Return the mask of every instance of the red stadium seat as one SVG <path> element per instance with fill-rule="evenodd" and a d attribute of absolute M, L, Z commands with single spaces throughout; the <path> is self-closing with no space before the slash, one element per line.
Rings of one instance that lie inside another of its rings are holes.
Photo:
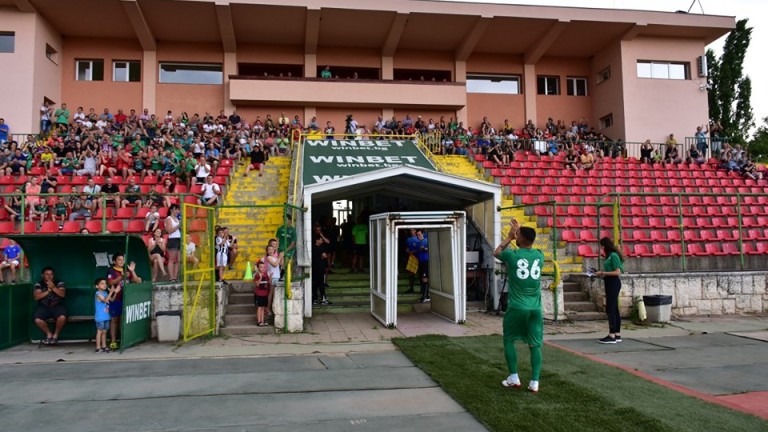
<path fill-rule="evenodd" d="M 678 243 L 674 243 L 670 244 L 670 253 L 672 253 L 674 257 L 675 256 L 682 256 L 682 244 Z"/>
<path fill-rule="evenodd" d="M 708 254 L 708 253 L 704 251 L 701 244 L 697 243 L 692 243 L 687 245 L 688 256 L 689 255 L 698 256 L 703 256 Z"/>
<path fill-rule="evenodd" d="M 9 221 L 2 221 L 4 222 L 0 222 L 0 234 L 9 234 L 14 232 L 14 223 Z"/>
<path fill-rule="evenodd" d="M 635 244 L 634 247 L 634 254 L 635 256 L 644 257 L 652 257 L 655 255 L 648 249 L 648 245 L 640 243 L 641 244 Z"/>
<path fill-rule="evenodd" d="M 145 225 L 143 220 L 133 219 L 129 220 L 125 230 L 126 233 L 142 233 L 144 230 Z"/>
<path fill-rule="evenodd" d="M 667 241 L 666 233 L 665 231 L 657 230 L 651 230 L 650 235 L 650 240 L 654 242 L 663 242 Z"/>
<path fill-rule="evenodd" d="M 698 230 L 685 230 L 683 236 L 686 242 L 694 242 L 701 241 L 701 238 L 698 232 Z"/>
<path fill-rule="evenodd" d="M 568 242 L 577 242 L 578 240 L 574 231 L 570 230 L 563 230 L 561 233 L 561 237 L 563 241 Z"/>
<path fill-rule="evenodd" d="M 587 258 L 597 258 L 598 254 L 594 251 L 590 245 L 579 245 L 578 248 L 578 255 Z"/>
<path fill-rule="evenodd" d="M 662 257 L 671 256 L 673 256 L 673 252 L 667 251 L 666 247 L 662 244 L 658 243 L 654 243 L 652 246 L 652 251 L 654 255 Z"/>
<path fill-rule="evenodd" d="M 633 241 L 638 242 L 642 242 L 651 241 L 651 240 L 648 236 L 644 230 L 637 230 L 637 229 L 633 231 L 632 236 Z"/>
<path fill-rule="evenodd" d="M 81 229 L 81 223 L 77 221 L 66 221 L 64 224 L 63 229 L 60 231 L 63 233 L 78 233 Z"/>
<path fill-rule="evenodd" d="M 230 171 L 229 167 L 221 166 L 219 167 L 218 167 L 215 173 L 216 176 L 225 176 L 223 177 L 229 176 Z M 503 172 L 499 172 L 499 176 L 504 176 Z M 497 171 L 497 170 L 493 170 L 493 171 Z M 500 170 L 498 170 L 498 171 L 502 171 Z"/>
<path fill-rule="evenodd" d="M 702 241 L 712 241 L 716 240 L 716 238 L 714 234 L 709 230 L 702 230 L 700 233 L 700 237 Z"/>
<path fill-rule="evenodd" d="M 726 253 L 722 251 L 719 244 L 717 243 L 706 243 L 705 246 L 705 250 L 706 254 L 717 256 L 723 256 L 727 255 Z"/>
<path fill-rule="evenodd" d="M 31 221 L 28 221 L 23 223 L 23 231 L 21 225 L 15 229 L 15 233 L 33 234 L 35 233 L 37 228 L 36 223 Z"/>
<path fill-rule="evenodd" d="M 232 167 L 233 165 L 233 160 L 224 158 L 220 162 L 221 166 L 224 167 Z"/>
<path fill-rule="evenodd" d="M 739 234 L 738 230 L 718 230 L 717 229 L 716 234 L 718 240 L 729 241 L 737 240 L 739 235 Z"/>
<path fill-rule="evenodd" d="M 85 226 L 91 234 L 100 233 L 102 232 L 102 221 L 101 221 L 92 220 L 85 223 Z"/>
<path fill-rule="evenodd" d="M 134 217 L 134 209 L 130 207 L 125 207 L 123 208 L 117 209 L 115 215 L 113 216 L 117 219 L 130 219 Z"/>
<path fill-rule="evenodd" d="M 591 230 L 581 230 L 579 234 L 579 241 L 584 242 L 592 242 L 596 243 L 597 241 L 593 231 Z"/>
<path fill-rule="evenodd" d="M 115 234 L 124 232 L 124 222 L 121 220 L 111 220 L 107 222 L 107 231 L 110 233 L 115 233 Z"/>
<path fill-rule="evenodd" d="M 97 209 L 93 216 L 93 219 L 99 219 L 103 218 L 104 210 L 100 208 L 98 209 Z M 112 209 L 110 208 L 106 208 L 106 219 L 111 219 L 112 217 Z"/>
<path fill-rule="evenodd" d="M 37 232 L 40 233 L 45 233 L 50 234 L 59 232 L 58 223 L 57 223 L 53 221 L 46 221 L 44 222 L 43 222 L 40 228 Z"/>
<path fill-rule="evenodd" d="M 729 255 L 740 255 L 740 253 L 739 249 L 737 245 L 732 243 L 723 243 L 722 247 L 723 249 L 723 253 Z"/>
<path fill-rule="evenodd" d="M 745 255 L 757 255 L 762 254 L 754 247 L 753 247 L 752 243 L 746 242 L 747 243 L 743 243 L 743 250 Z"/>

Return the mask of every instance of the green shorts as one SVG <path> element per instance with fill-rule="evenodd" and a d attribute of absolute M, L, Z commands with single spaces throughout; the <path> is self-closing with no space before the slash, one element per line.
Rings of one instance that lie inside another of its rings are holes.
<path fill-rule="evenodd" d="M 530 346 L 541 346 L 543 342 L 543 314 L 542 310 L 530 310 L 512 309 L 508 308 L 503 319 L 503 330 L 505 343 L 507 341 L 522 340 Z"/>

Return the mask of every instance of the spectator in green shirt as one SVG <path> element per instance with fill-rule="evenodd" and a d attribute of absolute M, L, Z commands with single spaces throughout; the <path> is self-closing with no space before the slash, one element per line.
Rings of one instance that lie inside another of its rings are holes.
<path fill-rule="evenodd" d="M 68 128 L 69 120 L 70 116 L 70 112 L 67 108 L 66 103 L 63 103 L 60 108 L 55 111 L 54 114 L 55 122 L 58 128 L 59 128 L 59 132 L 66 132 Z"/>
<path fill-rule="evenodd" d="M 368 225 L 364 222 L 366 222 L 362 216 L 358 216 L 357 222 L 352 229 L 352 235 L 354 243 L 353 248 L 353 255 L 351 272 L 353 273 L 357 271 L 364 272 L 363 268 L 365 259 L 368 255 L 369 250 L 368 247 Z"/>
<path fill-rule="evenodd" d="M 603 264 L 603 271 L 597 271 L 596 276 L 604 278 L 604 282 L 606 299 L 606 312 L 608 316 L 609 324 L 609 335 L 598 340 L 604 344 L 613 344 L 623 341 L 620 334 L 621 328 L 621 317 L 619 307 L 619 295 L 621 288 L 621 281 L 619 277 L 623 270 L 623 265 L 624 259 L 621 253 L 609 237 L 603 237 L 599 243 L 602 248 L 606 259 Z"/>
<path fill-rule="evenodd" d="M 329 79 L 332 78 L 332 74 L 329 66 L 326 66 L 321 72 L 321 78 L 325 79 Z"/>
<path fill-rule="evenodd" d="M 285 260 L 286 261 L 294 256 L 296 244 L 296 232 L 295 228 L 292 224 L 292 219 L 290 215 L 286 215 L 286 223 L 280 226 L 276 231 L 275 237 L 278 239 L 278 252 L 284 252 Z"/>

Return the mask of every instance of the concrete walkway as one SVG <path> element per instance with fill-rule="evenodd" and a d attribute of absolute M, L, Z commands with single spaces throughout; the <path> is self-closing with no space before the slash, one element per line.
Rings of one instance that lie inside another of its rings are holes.
<path fill-rule="evenodd" d="M 768 364 L 768 316 L 727 316 L 707 318 L 692 318 L 675 321 L 670 324 L 640 327 L 625 322 L 622 334 L 625 342 L 615 345 L 601 345 L 595 341 L 606 334 L 606 321 L 560 323 L 545 322 L 545 340 L 550 344 L 616 366 L 700 398 L 768 418 L 768 375 L 764 373 Z M 408 337 L 426 334 L 442 334 L 450 336 L 475 336 L 501 333 L 501 316 L 471 311 L 465 325 L 456 325 L 432 314 L 400 314 L 397 329 L 384 328 L 367 313 L 319 314 L 312 318 L 304 334 L 274 334 L 193 341 L 181 346 L 148 342 L 119 354 L 95 355 L 90 344 L 64 344 L 54 347 L 43 347 L 27 344 L 1 352 L 0 365 L 23 364 L 49 364 L 53 362 L 97 362 L 101 364 L 112 361 L 218 359 L 241 357 L 317 358 L 321 356 L 347 358 L 344 362 L 352 361 L 350 356 L 381 355 L 387 358 L 402 357 L 390 341 L 396 337 Z M 436 397 L 443 392 L 436 386 L 430 389 Z"/>

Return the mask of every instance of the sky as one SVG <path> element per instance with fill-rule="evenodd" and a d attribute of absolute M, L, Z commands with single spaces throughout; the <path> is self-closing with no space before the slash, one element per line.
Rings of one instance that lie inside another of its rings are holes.
<path fill-rule="evenodd" d="M 751 77 L 753 89 L 751 101 L 753 108 L 755 121 L 758 126 L 762 124 L 762 119 L 768 116 L 768 74 L 764 73 L 761 69 L 768 65 L 768 60 L 758 53 L 765 51 L 768 46 L 768 0 L 697 0 L 691 9 L 691 13 L 701 14 L 703 9 L 705 14 L 712 15 L 735 16 L 737 20 L 749 17 L 749 26 L 753 27 L 751 42 L 747 54 L 744 65 L 745 73 Z M 459 0 L 464 2 L 497 3 L 549 6 L 563 6 L 620 9 L 649 10 L 672 12 L 679 10 L 687 11 L 691 5 L 693 0 L 541 0 L 537 1 L 529 0 Z M 719 55 L 725 40 L 725 36 L 709 46 Z"/>

